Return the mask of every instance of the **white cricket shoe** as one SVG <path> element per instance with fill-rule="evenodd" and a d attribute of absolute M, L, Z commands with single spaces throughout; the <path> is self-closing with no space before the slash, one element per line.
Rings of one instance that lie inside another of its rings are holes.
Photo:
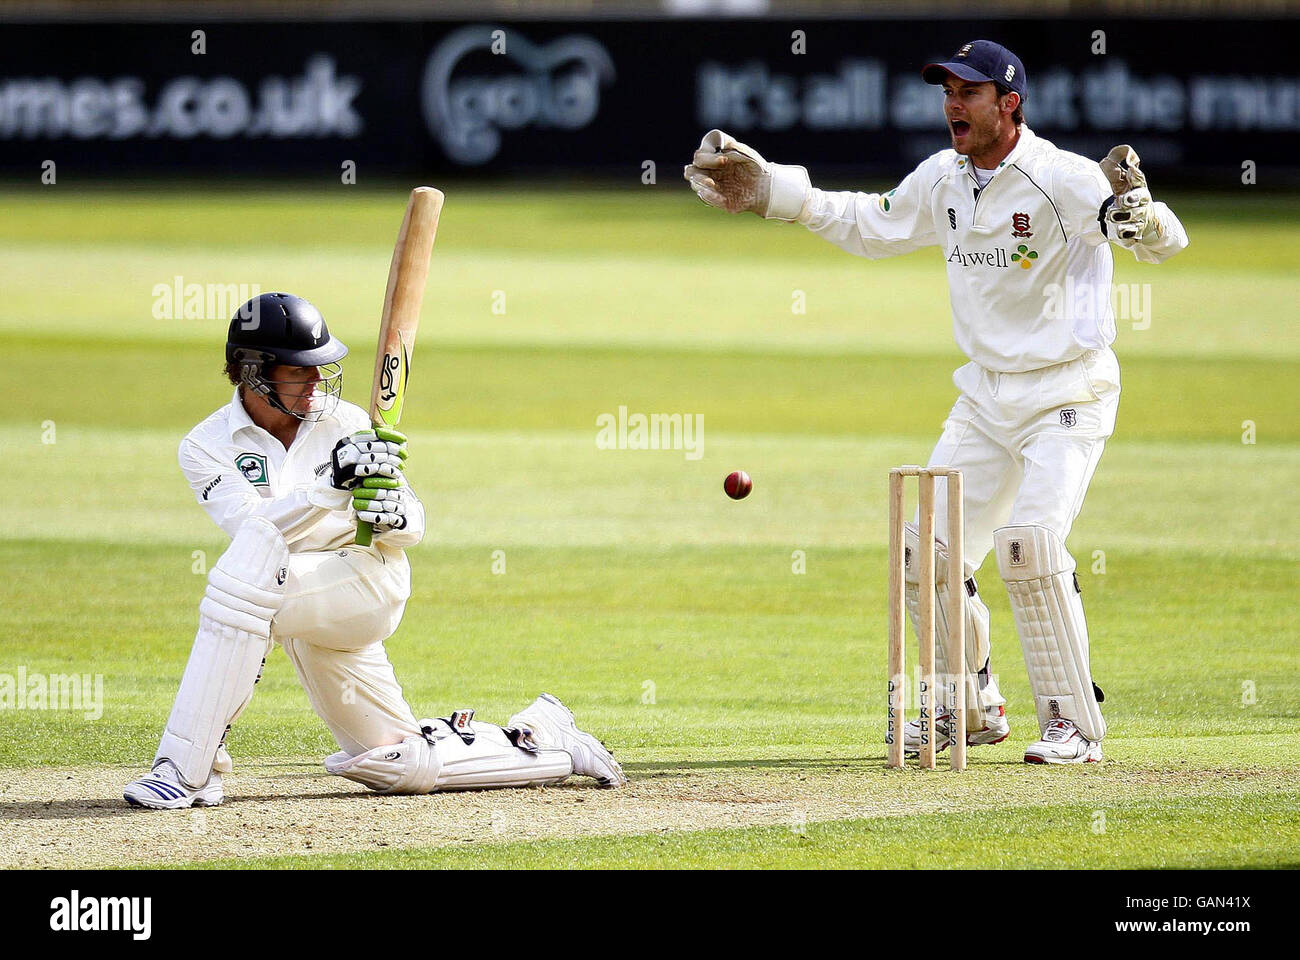
<path fill-rule="evenodd" d="M 1026 748 L 1024 762 L 1038 764 L 1064 764 L 1100 762 L 1103 756 L 1100 742 L 1089 740 L 1082 735 L 1072 720 L 1054 720 L 1049 722 L 1042 738 Z"/>
<path fill-rule="evenodd" d="M 162 759 L 157 762 L 150 774 L 132 781 L 125 786 L 123 793 L 124 798 L 130 805 L 156 809 L 181 809 L 196 806 L 216 806 L 224 801 L 221 773 L 213 772 L 207 782 L 197 790 L 189 787 L 182 782 L 176 769 L 170 760 Z"/>
<path fill-rule="evenodd" d="M 1006 740 L 1009 735 L 1009 726 L 1003 705 L 983 709 L 984 725 L 979 731 L 967 731 L 967 746 L 996 744 Z M 951 744 L 952 717 L 948 708 L 941 706 L 935 718 L 935 752 L 947 750 Z M 904 751 L 907 756 L 919 756 L 921 727 L 919 718 L 904 723 Z"/>
<path fill-rule="evenodd" d="M 508 728 L 518 731 L 518 744 L 525 749 L 532 747 L 557 748 L 569 754 L 572 760 L 574 774 L 594 778 L 602 787 L 613 788 L 626 785 L 627 779 L 611 752 L 595 737 L 577 728 L 574 715 L 558 698 L 543 692 L 529 707 L 509 719 Z"/>

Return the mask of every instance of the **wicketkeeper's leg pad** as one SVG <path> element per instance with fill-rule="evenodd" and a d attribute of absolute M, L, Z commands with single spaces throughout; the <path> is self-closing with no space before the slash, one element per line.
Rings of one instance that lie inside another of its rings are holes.
<path fill-rule="evenodd" d="M 454 729 L 446 719 L 422 721 L 423 735 L 409 737 L 400 744 L 378 748 L 354 757 L 341 751 L 325 759 L 325 767 L 328 773 L 346 777 L 383 794 L 418 794 L 443 791 L 535 786 L 559 782 L 574 772 L 570 754 L 558 749 L 527 750 L 518 746 L 511 732 L 492 724 L 464 719 L 473 711 L 457 711 L 461 716 Z"/>
<path fill-rule="evenodd" d="M 187 785 L 198 788 L 207 782 L 228 728 L 250 699 L 271 645 L 270 624 L 280 604 L 287 578 L 288 547 L 274 524 L 256 517 L 245 522 L 209 574 L 205 595 L 200 604 L 199 626 L 179 690 L 154 761 L 170 759 Z"/>
<path fill-rule="evenodd" d="M 979 730 L 984 722 L 978 708 L 999 706 L 1005 703 L 995 683 L 991 682 L 991 671 L 980 672 L 990 661 L 990 616 L 972 577 L 965 580 L 960 587 L 964 592 L 965 624 L 967 729 Z M 935 575 L 936 585 L 935 605 L 936 675 L 945 676 L 949 673 L 947 662 L 949 585 L 948 580 L 948 555 L 945 543 L 936 537 Z M 907 522 L 904 531 L 905 555 L 905 602 L 914 633 L 919 636 L 919 580 L 917 558 L 920 544 L 919 532 L 915 524 Z"/>
<path fill-rule="evenodd" d="M 1075 722 L 1083 736 L 1098 742 L 1107 732 L 1090 672 L 1088 635 L 1074 561 L 1055 532 L 1044 526 L 1030 524 L 1002 527 L 994 532 L 994 545 L 1000 574 L 1007 586 L 1027 668 L 1041 731 L 1054 719 L 1066 718 Z"/>

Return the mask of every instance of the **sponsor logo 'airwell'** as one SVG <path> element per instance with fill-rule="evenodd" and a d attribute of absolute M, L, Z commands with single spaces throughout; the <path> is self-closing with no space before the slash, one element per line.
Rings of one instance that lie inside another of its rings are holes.
<path fill-rule="evenodd" d="M 962 251 L 959 245 L 955 244 L 952 252 L 946 260 L 950 263 L 954 263 L 966 268 L 976 268 L 985 267 L 1003 269 L 1015 265 L 1023 269 L 1029 269 L 1037 261 L 1039 254 L 1025 245 L 1018 245 L 1014 253 L 1000 247 L 991 250 L 975 251 Z"/>
<path fill-rule="evenodd" d="M 981 267 L 1006 268 L 1010 266 L 1007 251 L 1001 247 L 988 251 L 973 251 L 965 252 L 961 250 L 960 246 L 955 244 L 952 252 L 946 260 L 950 263 L 955 263 L 963 267 L 970 268 Z"/>
<path fill-rule="evenodd" d="M 597 434 L 596 447 L 602 450 L 684 450 L 686 460 L 699 460 L 703 454 L 704 416 L 700 414 L 629 413 L 627 407 L 620 405 L 617 414 L 603 413 L 596 417 Z"/>

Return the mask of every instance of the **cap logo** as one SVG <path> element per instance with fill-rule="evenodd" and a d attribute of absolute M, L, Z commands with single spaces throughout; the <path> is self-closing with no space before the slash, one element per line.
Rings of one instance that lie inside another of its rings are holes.
<path fill-rule="evenodd" d="M 1008 64 L 1006 68 L 1005 77 L 1006 82 L 1012 82 L 1016 72 L 1015 66 L 1012 64 Z"/>
<path fill-rule="evenodd" d="M 962 47 L 956 55 L 958 57 L 964 58 L 968 55 L 973 45 L 968 43 Z"/>
<path fill-rule="evenodd" d="M 322 329 L 323 321 L 317 321 L 313 326 L 310 331 L 313 341 L 316 341 L 320 339 Z"/>

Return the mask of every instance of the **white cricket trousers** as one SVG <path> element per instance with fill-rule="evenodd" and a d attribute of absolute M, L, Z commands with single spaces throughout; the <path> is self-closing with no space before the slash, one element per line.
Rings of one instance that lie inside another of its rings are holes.
<path fill-rule="evenodd" d="M 355 756 L 383 745 L 396 744 L 420 732 L 389 661 L 384 642 L 398 627 L 410 592 L 410 566 L 402 550 L 351 546 L 329 551 L 292 554 L 284 602 L 271 624 L 272 638 L 281 644 L 293 665 L 315 711 L 329 727 L 341 749 Z"/>
<path fill-rule="evenodd" d="M 952 378 L 960 393 L 944 424 L 942 434 L 929 459 L 929 465 L 947 465 L 962 471 L 964 482 L 964 565 L 967 578 L 977 570 L 993 547 L 993 531 L 1005 525 L 1038 524 L 1053 530 L 1063 544 L 1078 513 L 1106 442 L 1114 429 L 1120 391 L 1119 365 L 1112 349 L 1089 351 L 1076 360 L 1025 373 L 996 373 L 971 362 L 958 369 Z M 936 480 L 936 536 L 947 541 L 946 480 Z"/>

